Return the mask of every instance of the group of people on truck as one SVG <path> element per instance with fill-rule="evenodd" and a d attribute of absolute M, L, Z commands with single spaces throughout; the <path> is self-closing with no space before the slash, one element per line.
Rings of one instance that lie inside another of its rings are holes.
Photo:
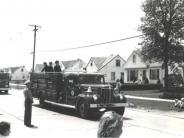
<path fill-rule="evenodd" d="M 61 72 L 62 71 L 60 65 L 59 66 L 59 62 L 57 59 L 55 62 L 55 66 L 53 67 L 52 61 L 51 63 L 50 61 L 48 66 L 46 62 L 43 63 L 44 66 L 42 70 L 40 71 L 43 72 Z"/>

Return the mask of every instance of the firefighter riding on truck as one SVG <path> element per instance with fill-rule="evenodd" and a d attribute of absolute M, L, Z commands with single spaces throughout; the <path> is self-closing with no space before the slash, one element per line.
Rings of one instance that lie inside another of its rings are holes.
<path fill-rule="evenodd" d="M 65 107 L 72 108 L 76 109 L 79 113 L 79 114 L 82 118 L 86 118 L 90 113 L 98 110 L 104 108 L 108 110 L 113 110 L 122 115 L 123 115 L 125 110 L 125 106 L 127 105 L 125 96 L 123 94 L 119 89 L 114 89 L 110 84 L 106 84 L 105 82 L 104 75 L 97 73 L 65 73 L 61 72 L 63 73 L 31 73 L 30 81 L 31 81 L 31 89 L 33 96 L 34 97 L 39 99 L 39 102 L 42 107 L 45 103 L 49 103 Z"/>

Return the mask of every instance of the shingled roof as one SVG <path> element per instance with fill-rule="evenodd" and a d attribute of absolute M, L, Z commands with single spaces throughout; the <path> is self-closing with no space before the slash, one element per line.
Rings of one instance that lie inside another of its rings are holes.
<path fill-rule="evenodd" d="M 94 64 L 98 67 L 96 68 L 100 68 L 103 64 L 105 61 L 107 57 L 91 57 L 90 61 L 96 63 Z"/>
<path fill-rule="evenodd" d="M 86 63 L 80 59 L 75 60 L 63 61 L 60 62 L 63 64 L 63 65 L 65 69 L 63 70 L 68 71 L 72 71 L 70 72 L 74 71 L 78 72 L 83 71 L 83 69 L 86 65 Z"/>
<path fill-rule="evenodd" d="M 43 70 L 44 65 L 42 64 L 36 64 L 35 71 L 36 72 L 41 72 L 42 68 Z"/>
<path fill-rule="evenodd" d="M 75 60 L 71 60 L 67 61 L 61 61 L 65 68 L 66 69 L 71 67 L 77 63 L 79 61 Z"/>
<path fill-rule="evenodd" d="M 18 69 L 22 67 L 23 66 L 16 66 L 18 67 L 13 67 L 3 68 L 2 70 L 6 71 L 4 72 L 12 73 L 12 74 Z"/>
<path fill-rule="evenodd" d="M 118 55 L 111 55 L 107 57 L 91 57 L 91 58 L 88 64 L 91 62 L 94 62 L 97 68 L 100 69 L 102 68 L 112 60 L 116 57 L 118 56 L 121 57 Z M 125 61 L 123 58 L 122 59 Z"/>

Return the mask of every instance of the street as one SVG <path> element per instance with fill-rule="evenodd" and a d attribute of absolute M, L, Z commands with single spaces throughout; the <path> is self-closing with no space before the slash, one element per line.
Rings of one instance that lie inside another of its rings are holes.
<path fill-rule="evenodd" d="M 32 124 L 39 128 L 29 128 L 25 127 L 23 122 L 24 114 L 24 103 L 23 90 L 19 90 L 11 89 L 8 95 L 0 94 L 0 121 L 9 121 L 11 124 L 11 132 L 9 137 L 13 138 L 22 137 L 31 137 L 29 138 L 36 137 L 34 138 L 41 137 L 81 137 L 79 138 L 88 137 L 92 138 L 96 137 L 100 114 L 101 113 L 94 114 L 91 118 L 87 119 L 83 119 L 78 116 L 76 111 L 72 109 L 61 108 L 59 107 L 55 108 L 54 106 L 50 105 L 45 108 L 40 108 L 36 99 L 34 99 L 34 103 L 32 113 Z M 150 138 L 161 138 L 165 137 L 170 138 L 183 138 L 184 136 L 183 132 L 184 128 L 184 117 L 183 112 L 169 111 L 161 111 L 155 110 L 151 111 L 140 109 L 131 108 L 127 108 L 125 112 L 124 119 L 122 138 L 126 137 L 127 138 L 138 137 L 145 138 L 149 137 Z"/>

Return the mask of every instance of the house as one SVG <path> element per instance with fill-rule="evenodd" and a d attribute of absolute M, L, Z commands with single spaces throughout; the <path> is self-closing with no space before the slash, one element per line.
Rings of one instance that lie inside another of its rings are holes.
<path fill-rule="evenodd" d="M 23 66 L 19 66 L 17 67 L 12 67 L 1 69 L 5 72 L 10 73 L 11 79 L 13 81 L 17 81 L 22 82 L 29 79 L 30 75 L 28 70 Z"/>
<path fill-rule="evenodd" d="M 78 59 L 76 60 L 62 61 L 61 60 L 62 70 L 65 72 L 84 72 L 85 71 L 84 68 L 86 67 L 86 63 L 80 59 Z"/>
<path fill-rule="evenodd" d="M 143 82 L 146 77 L 149 81 L 149 83 L 151 83 L 156 84 L 158 80 L 160 80 L 162 84 L 164 82 L 163 77 L 164 79 L 164 74 L 163 63 L 161 62 L 155 62 L 151 63 L 149 62 L 145 62 L 143 59 L 143 55 L 142 55 L 140 50 L 136 50 L 134 51 L 133 51 L 127 60 L 123 67 L 124 69 L 124 82 L 127 83 L 132 83 L 138 80 L 141 82 Z M 180 68 L 176 66 L 174 67 L 173 68 L 169 66 L 168 71 L 169 74 L 171 74 L 175 72 L 175 71 L 179 69 L 179 73 L 180 71 L 183 76 L 183 74 Z"/>
<path fill-rule="evenodd" d="M 12 74 L 18 69 L 22 67 L 23 66 L 18 66 L 16 67 L 10 67 L 1 69 L 2 71 L 8 73 Z"/>
<path fill-rule="evenodd" d="M 11 80 L 17 81 L 16 80 L 20 81 L 24 81 L 29 79 L 30 75 L 28 70 L 23 66 L 24 67 L 21 67 L 14 71 L 16 72 L 12 73 L 11 78 Z"/>
<path fill-rule="evenodd" d="M 90 73 L 94 73 L 96 72 L 101 73 L 105 75 L 105 79 L 107 83 L 108 82 L 111 83 L 116 82 L 117 79 L 124 78 L 124 72 L 123 65 L 125 62 L 125 61 L 121 56 L 117 55 L 111 55 L 107 57 L 91 57 L 86 67 L 86 71 Z"/>

